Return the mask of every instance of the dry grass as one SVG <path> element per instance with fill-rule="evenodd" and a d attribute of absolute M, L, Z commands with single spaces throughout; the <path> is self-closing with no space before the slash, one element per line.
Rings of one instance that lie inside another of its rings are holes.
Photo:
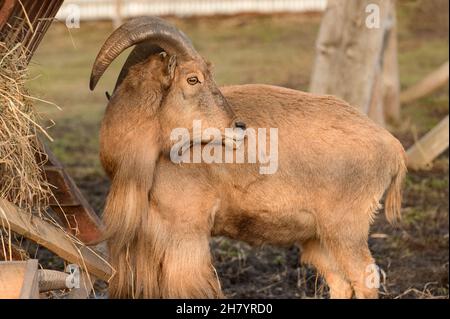
<path fill-rule="evenodd" d="M 10 46 L 0 41 L 0 197 L 9 201 L 21 208 L 24 212 L 42 217 L 47 208 L 51 194 L 50 186 L 47 182 L 43 173 L 43 165 L 46 159 L 42 152 L 38 136 L 39 131 L 42 135 L 49 137 L 45 131 L 38 123 L 37 113 L 33 107 L 33 98 L 28 93 L 25 87 L 27 80 L 27 60 L 25 51 L 20 43 Z M 1 260 L 24 260 L 28 258 L 26 251 L 21 248 L 20 243 L 12 233 L 7 225 L 0 225 L 0 254 Z"/>
<path fill-rule="evenodd" d="M 44 122 L 34 105 L 42 102 L 59 108 L 54 104 L 30 95 L 26 88 L 29 80 L 28 71 L 29 54 L 21 43 L 5 40 L 6 42 L 0 42 L 0 198 L 5 199 L 20 208 L 22 213 L 30 217 L 30 226 L 32 226 L 31 217 L 39 218 L 60 229 L 73 244 L 81 258 L 81 270 L 86 273 L 86 279 L 91 287 L 92 283 L 79 247 L 85 245 L 73 235 L 71 231 L 78 233 L 78 229 L 68 230 L 63 228 L 53 217 L 49 208 L 50 199 L 58 203 L 52 192 L 53 186 L 47 182 L 44 172 L 44 165 L 47 161 L 47 156 L 44 152 L 40 139 L 53 140 L 40 123 Z M 2 218 L 0 224 L 0 260 L 25 260 L 31 258 L 38 258 L 39 245 L 32 244 L 31 248 L 35 247 L 34 255 L 30 246 L 30 240 L 11 231 L 8 219 Z M 25 11 L 25 21 L 34 33 L 27 14 Z M 53 294 L 53 297 L 62 297 L 66 291 Z M 22 23 L 11 33 L 21 32 Z M 0 208 L 0 217 L 5 216 L 2 206 Z M 59 215 L 59 219 L 68 217 Z"/>
<path fill-rule="evenodd" d="M 56 226 L 58 226 L 51 216 L 46 213 L 49 207 L 49 200 L 52 195 L 51 186 L 46 179 L 42 168 L 48 158 L 42 151 L 42 147 L 38 135 L 52 140 L 43 127 L 39 125 L 39 116 L 33 105 L 36 100 L 43 101 L 29 95 L 25 86 L 28 78 L 27 73 L 27 62 L 26 53 L 21 44 L 18 43 L 11 47 L 0 41 L 0 188 L 0 196 L 21 208 L 24 213 L 44 219 Z M 7 225 L 0 225 L 0 256 L 2 260 L 23 260 L 28 258 L 27 253 L 21 246 L 22 238 L 17 239 L 16 235 L 12 233 Z"/>
<path fill-rule="evenodd" d="M 42 171 L 42 167 L 46 159 L 42 153 L 38 136 L 38 132 L 50 138 L 45 131 L 38 123 L 37 116 L 32 103 L 34 98 L 30 96 L 25 88 L 25 84 L 27 80 L 27 65 L 25 53 L 20 43 L 9 49 L 5 43 L 0 43 L 0 196 L 8 200 L 27 212 L 40 215 L 48 206 L 48 200 L 51 193 L 50 186 L 47 182 Z"/>

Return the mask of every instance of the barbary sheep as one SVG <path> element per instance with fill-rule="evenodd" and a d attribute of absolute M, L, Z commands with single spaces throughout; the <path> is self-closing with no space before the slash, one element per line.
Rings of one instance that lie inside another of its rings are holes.
<path fill-rule="evenodd" d="M 136 44 L 121 72 L 105 113 L 100 132 L 100 154 L 102 165 L 112 182 L 104 210 L 105 236 L 109 241 L 111 263 L 117 272 L 110 284 L 110 297 L 159 298 L 215 298 L 223 296 L 211 259 L 209 240 L 211 236 L 225 236 L 255 245 L 300 245 L 302 262 L 312 264 L 325 279 L 330 289 L 330 298 L 377 298 L 378 290 L 371 277 L 376 276 L 376 267 L 368 247 L 369 228 L 385 191 L 385 215 L 391 223 L 400 217 L 402 181 L 406 171 L 404 150 L 399 141 L 383 128 L 378 126 L 354 107 L 333 96 L 322 96 L 274 86 L 256 84 L 216 87 L 208 62 L 197 53 L 189 39 L 180 31 L 164 20 L 152 17 L 132 19 L 120 27 L 105 41 L 93 65 L 90 88 L 94 89 L 98 81 L 113 60 L 126 49 Z M 251 141 L 246 133 L 259 128 L 277 128 L 277 140 L 272 140 L 267 136 L 257 140 L 258 147 L 277 143 L 277 169 L 271 174 L 262 174 L 258 163 L 204 163 L 173 162 L 171 150 L 176 142 L 171 134 L 178 128 L 183 128 L 191 135 L 186 154 L 192 155 L 194 146 L 206 147 L 213 138 L 195 135 L 194 121 L 201 121 L 203 127 L 216 128 L 226 136 L 219 141 L 219 147 L 230 150 L 235 157 L 239 149 L 251 146 Z M 236 134 L 227 136 L 226 128 L 234 128 Z"/>

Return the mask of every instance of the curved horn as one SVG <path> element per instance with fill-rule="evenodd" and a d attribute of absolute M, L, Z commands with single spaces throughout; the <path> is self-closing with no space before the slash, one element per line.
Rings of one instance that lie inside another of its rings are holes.
<path fill-rule="evenodd" d="M 142 17 L 131 20 L 115 30 L 105 42 L 99 52 L 94 63 L 91 74 L 90 83 L 90 90 L 94 89 L 98 81 L 113 60 L 125 50 L 134 45 L 144 42 L 151 43 L 161 48 L 171 55 L 177 54 L 178 59 L 184 60 L 195 59 L 199 57 L 190 40 L 179 30 L 167 22 L 157 17 Z"/>

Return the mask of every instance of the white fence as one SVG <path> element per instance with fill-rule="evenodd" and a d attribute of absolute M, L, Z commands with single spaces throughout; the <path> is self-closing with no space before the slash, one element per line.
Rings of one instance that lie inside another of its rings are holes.
<path fill-rule="evenodd" d="M 57 19 L 65 19 L 69 16 L 79 16 L 80 20 L 113 19 L 130 17 L 146 15 L 173 15 L 182 16 L 203 15 L 226 14 L 232 14 L 248 12 L 264 13 L 277 12 L 296 12 L 323 11 L 326 6 L 326 0 L 164 0 L 124 0 L 120 1 L 114 0 L 66 0 L 57 15 Z"/>

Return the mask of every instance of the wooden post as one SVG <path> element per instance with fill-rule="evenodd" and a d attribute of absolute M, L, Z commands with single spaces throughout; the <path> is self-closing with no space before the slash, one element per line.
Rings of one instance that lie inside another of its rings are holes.
<path fill-rule="evenodd" d="M 108 281 L 112 275 L 112 268 L 104 258 L 97 252 L 83 245 L 76 245 L 74 241 L 70 239 L 68 235 L 61 229 L 37 217 L 31 218 L 31 216 L 23 212 L 13 204 L 4 199 L 0 198 L 0 225 L 7 225 L 12 231 L 28 238 L 45 247 L 67 261 L 79 265 L 81 269 L 86 268 L 88 272 L 103 280 Z"/>
<path fill-rule="evenodd" d="M 26 261 L 0 262 L 0 299 L 39 299 L 38 278 L 38 261 L 35 259 L 30 259 Z"/>
<path fill-rule="evenodd" d="M 395 32 L 391 32 L 395 25 L 395 11 L 392 10 L 395 4 L 392 0 L 330 0 L 322 21 L 316 46 L 316 58 L 310 86 L 310 92 L 324 94 L 332 94 L 342 98 L 360 109 L 374 120 L 380 124 L 384 125 L 383 96 L 383 90 L 388 76 L 383 77 L 384 61 L 388 57 L 388 65 L 395 64 L 396 55 L 391 52 L 386 56 L 386 49 L 395 50 L 394 40 Z M 392 72 L 389 77 L 395 82 L 395 75 L 399 72 Z M 369 19 L 373 16 L 376 20 L 374 24 Z"/>
<path fill-rule="evenodd" d="M 425 96 L 431 93 L 437 89 L 443 86 L 448 82 L 449 76 L 449 62 L 447 61 L 437 69 L 428 75 L 421 81 L 402 92 L 400 96 L 401 103 L 408 103 Z"/>
<path fill-rule="evenodd" d="M 408 161 L 408 167 L 412 169 L 423 169 L 427 168 L 432 161 L 444 151 L 448 148 L 449 144 L 449 116 L 447 115 L 441 122 L 423 137 L 416 143 L 407 151 Z"/>

